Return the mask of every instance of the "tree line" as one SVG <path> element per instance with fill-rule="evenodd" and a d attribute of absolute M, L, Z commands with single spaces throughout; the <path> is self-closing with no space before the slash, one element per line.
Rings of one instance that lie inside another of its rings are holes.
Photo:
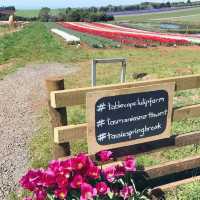
<path fill-rule="evenodd" d="M 93 10 L 105 12 L 109 13 L 110 12 L 116 12 L 131 11 L 135 11 L 151 9 L 172 8 L 170 7 L 174 7 L 173 8 L 192 6 L 200 5 L 200 1 L 191 2 L 191 0 L 187 0 L 185 3 L 184 1 L 178 2 L 169 2 L 171 1 L 159 3 L 155 2 L 145 2 L 138 4 L 131 5 L 127 5 L 123 6 L 124 5 L 116 6 L 109 5 L 107 6 L 103 6 L 98 8 L 92 7 L 87 10 Z"/>
<path fill-rule="evenodd" d="M 114 20 L 114 19 L 113 15 L 110 15 L 105 12 L 99 11 L 93 10 L 95 11 L 91 11 L 88 9 L 71 9 L 73 8 L 59 9 L 61 10 L 55 13 L 51 12 L 51 9 L 47 7 L 43 7 L 45 8 L 40 9 L 39 13 L 37 17 L 27 17 L 15 16 L 15 19 L 19 21 L 36 21 L 38 20 L 43 22 L 47 22 L 66 21 L 86 21 L 90 22 L 103 21 L 109 21 Z M 11 6 L 9 7 L 0 7 L 0 11 L 2 10 L 3 11 L 7 10 L 9 11 L 14 10 L 15 12 L 15 7 Z M 9 16 L 9 14 L 4 14 L 0 12 L 0 16 L 0 20 L 8 20 Z"/>
<path fill-rule="evenodd" d="M 90 22 L 97 21 L 109 21 L 114 20 L 114 18 L 113 14 L 116 12 L 135 11 L 151 9 L 156 9 L 176 7 L 180 7 L 195 6 L 200 5 L 200 1 L 191 2 L 191 0 L 187 0 L 187 2 L 169 2 L 163 3 L 149 2 L 145 2 L 138 4 L 133 5 L 117 6 L 107 5 L 109 6 L 96 7 L 82 8 L 76 9 L 68 7 L 69 8 L 59 10 L 59 11 L 55 13 L 51 12 L 51 9 L 47 7 L 42 8 L 39 12 L 38 16 L 36 17 L 27 17 L 15 16 L 16 20 L 29 21 L 34 21 L 39 20 L 44 22 L 53 21 L 86 21 Z M 15 7 L 11 6 L 7 7 L 0 7 L 0 12 L 3 8 L 5 10 L 15 10 Z M 0 20 L 7 20 L 9 16 L 0 13 Z"/>
<path fill-rule="evenodd" d="M 113 15 L 109 15 L 104 12 L 98 11 L 90 11 L 86 9 L 75 9 L 69 8 L 61 10 L 56 14 L 51 14 L 51 9 L 47 7 L 40 9 L 40 11 L 38 17 L 39 20 L 44 22 L 53 21 L 73 21 L 77 22 L 82 21 L 88 21 L 92 22 L 99 21 L 110 21 L 114 19 Z"/>

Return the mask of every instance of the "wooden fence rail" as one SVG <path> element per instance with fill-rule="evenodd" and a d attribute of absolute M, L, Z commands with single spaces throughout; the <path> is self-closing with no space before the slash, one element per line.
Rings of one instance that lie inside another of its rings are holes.
<path fill-rule="evenodd" d="M 126 88 L 137 87 L 156 84 L 171 82 L 175 82 L 176 86 L 176 91 L 191 89 L 199 88 L 200 86 L 200 75 L 188 75 L 190 76 L 177 77 L 161 79 L 154 80 L 148 81 L 144 81 L 128 83 L 120 84 L 116 84 L 105 86 L 90 87 L 86 88 L 74 89 L 58 91 L 51 92 L 51 107 L 56 108 L 68 106 L 72 106 L 84 104 L 86 103 L 86 94 L 89 92 L 103 90 L 110 90 Z"/>
<path fill-rule="evenodd" d="M 87 127 L 87 123 L 83 123 L 85 124 L 73 125 L 57 127 L 54 130 L 54 142 L 57 143 L 61 143 L 74 140 L 81 139 L 86 139 Z M 200 104 L 196 104 L 198 105 L 186 106 L 179 108 L 174 108 L 173 117 L 173 121 L 177 121 L 182 120 L 187 118 L 191 118 L 200 116 Z"/>

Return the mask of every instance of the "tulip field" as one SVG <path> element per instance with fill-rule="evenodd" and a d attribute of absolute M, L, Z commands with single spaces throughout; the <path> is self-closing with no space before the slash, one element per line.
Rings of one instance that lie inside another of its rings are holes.
<path fill-rule="evenodd" d="M 101 37 L 120 42 L 122 44 L 140 45 L 145 46 L 150 46 L 153 44 L 176 45 L 188 45 L 194 43 L 200 43 L 200 36 L 191 35 L 187 34 L 175 34 L 145 31 L 136 29 L 128 28 L 111 24 L 101 23 L 94 23 L 80 22 L 82 23 L 74 22 L 61 22 L 63 23 L 59 23 L 62 27 L 83 33 L 84 33 Z"/>

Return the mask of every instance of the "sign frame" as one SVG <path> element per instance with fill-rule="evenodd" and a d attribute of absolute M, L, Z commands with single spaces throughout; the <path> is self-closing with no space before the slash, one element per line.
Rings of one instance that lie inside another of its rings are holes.
<path fill-rule="evenodd" d="M 175 88 L 175 82 L 169 82 L 167 83 L 163 83 L 159 84 L 149 85 L 137 87 L 128 88 L 112 90 L 107 90 L 92 92 L 87 93 L 86 98 L 86 113 L 88 125 L 87 130 L 87 137 L 88 151 L 90 154 L 94 154 L 102 150 L 105 150 L 118 148 L 132 145 L 145 143 L 162 139 L 169 138 L 171 135 L 171 124 L 173 108 L 173 100 Z M 159 90 L 163 90 L 167 92 L 168 94 L 168 107 L 167 122 L 165 130 L 161 133 L 157 135 L 142 138 L 113 144 L 105 145 L 99 145 L 97 141 L 96 140 L 96 121 L 95 117 L 96 113 L 96 103 L 101 99 L 105 97 L 109 97 L 128 94 L 141 93 L 157 91 Z"/>

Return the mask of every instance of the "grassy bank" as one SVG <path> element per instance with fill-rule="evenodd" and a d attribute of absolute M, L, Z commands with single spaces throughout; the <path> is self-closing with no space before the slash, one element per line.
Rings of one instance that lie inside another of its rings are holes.
<path fill-rule="evenodd" d="M 9 67 L 4 68 L 0 72 L 0 78 L 2 78 L 6 75 L 17 70 L 17 68 L 22 67 L 27 63 L 34 62 L 40 63 L 41 62 L 50 62 L 54 61 L 61 62 L 67 62 L 84 59 L 88 58 L 87 52 L 85 52 L 81 49 L 77 49 L 74 47 L 65 47 L 60 40 L 56 39 L 52 34 L 48 32 L 45 26 L 41 23 L 34 23 L 17 32 L 0 37 L 0 65 L 9 65 Z"/>

